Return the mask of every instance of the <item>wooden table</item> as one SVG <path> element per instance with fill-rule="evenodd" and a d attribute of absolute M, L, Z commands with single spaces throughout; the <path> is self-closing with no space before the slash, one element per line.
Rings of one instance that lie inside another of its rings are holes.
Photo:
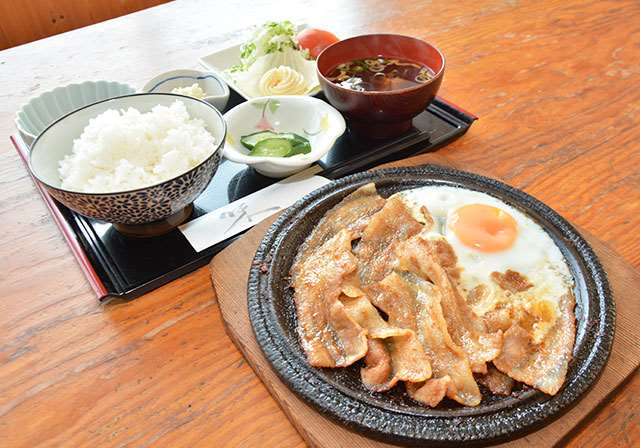
<path fill-rule="evenodd" d="M 300 447 L 302 440 L 225 335 L 206 267 L 132 302 L 100 307 L 9 141 L 15 111 L 30 96 L 62 84 L 89 79 L 113 79 L 139 86 L 162 70 L 195 66 L 197 58 L 241 38 L 246 26 L 281 15 L 268 1 L 200 1 L 172 3 L 0 53 L 0 68 L 0 198 L 0 446 L 261 446 Z M 640 3 L 633 1 L 519 1 L 477 0 L 473 2 L 398 0 L 345 0 L 341 2 L 293 1 L 282 9 L 285 18 L 332 30 L 341 36 L 377 31 L 396 32 L 426 38 L 445 51 L 448 67 L 441 94 L 482 117 L 464 137 L 441 152 L 461 166 L 471 163 L 538 197 L 578 225 L 607 242 L 636 268 L 640 265 Z M 640 381 L 637 374 L 575 432 L 568 444 L 575 447 L 609 445 L 632 446 L 640 444 Z"/>

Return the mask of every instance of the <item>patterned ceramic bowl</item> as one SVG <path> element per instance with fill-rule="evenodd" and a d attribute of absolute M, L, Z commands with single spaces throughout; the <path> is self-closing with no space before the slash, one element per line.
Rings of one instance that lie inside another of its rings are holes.
<path fill-rule="evenodd" d="M 148 94 L 129 95 L 102 101 L 77 110 L 59 119 L 42 132 L 32 145 L 29 161 L 30 169 L 36 178 L 52 196 L 69 208 L 85 216 L 116 224 L 117 229 L 135 236 L 149 236 L 157 233 L 158 228 L 150 229 L 151 233 L 136 230 L 135 226 L 152 223 L 163 223 L 161 227 L 166 232 L 189 217 L 192 203 L 208 185 L 217 169 L 226 135 L 226 125 L 220 112 L 208 103 L 192 98 L 170 94 Z M 194 168 L 176 177 L 154 185 L 134 190 L 110 193 L 86 193 L 62 189 L 58 171 L 59 161 L 72 151 L 73 140 L 79 137 L 90 119 L 107 110 L 133 107 L 145 113 L 157 105 L 169 105 L 176 100 L 182 101 L 191 117 L 202 119 L 207 129 L 215 138 L 216 146 L 211 156 Z"/>
<path fill-rule="evenodd" d="M 134 93 L 135 89 L 129 85 L 116 82 L 102 81 L 88 81 L 81 83 L 58 87 L 30 99 L 18 112 L 15 119 L 16 126 L 23 140 L 30 145 L 44 129 L 59 118 L 77 109 L 99 101 L 115 97 Z"/>

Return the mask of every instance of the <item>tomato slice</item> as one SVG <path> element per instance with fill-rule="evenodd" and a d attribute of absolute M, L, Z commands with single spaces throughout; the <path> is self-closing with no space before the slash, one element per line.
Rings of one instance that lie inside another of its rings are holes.
<path fill-rule="evenodd" d="M 310 50 L 309 51 L 310 56 L 314 59 L 327 47 L 340 40 L 335 35 L 328 31 L 313 28 L 309 28 L 301 31 L 296 38 L 301 48 Z"/>

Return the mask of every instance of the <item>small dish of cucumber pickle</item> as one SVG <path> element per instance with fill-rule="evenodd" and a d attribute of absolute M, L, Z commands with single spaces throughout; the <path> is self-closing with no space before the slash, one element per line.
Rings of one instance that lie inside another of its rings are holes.
<path fill-rule="evenodd" d="M 249 165 L 261 174 L 271 177 L 285 177 L 304 169 L 323 157 L 332 147 L 339 136 L 343 134 L 346 128 L 344 119 L 338 111 L 324 101 L 309 96 L 272 96 L 252 99 L 235 107 L 224 115 L 228 129 L 223 156 L 232 161 Z"/>

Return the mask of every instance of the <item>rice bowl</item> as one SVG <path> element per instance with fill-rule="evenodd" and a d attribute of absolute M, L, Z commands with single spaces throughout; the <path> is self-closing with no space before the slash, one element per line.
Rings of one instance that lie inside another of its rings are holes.
<path fill-rule="evenodd" d="M 89 121 L 79 138 L 74 140 L 72 153 L 67 155 L 60 161 L 59 170 L 62 188 L 69 190 L 96 193 L 122 191 L 153 185 L 177 176 L 195 167 L 213 153 L 215 146 L 215 139 L 206 129 L 202 120 L 190 117 L 183 102 L 176 99 L 170 106 L 157 105 L 145 114 L 133 107 L 123 110 L 108 109 Z"/>
<path fill-rule="evenodd" d="M 190 205 L 208 185 L 217 170 L 226 136 L 226 125 L 219 111 L 207 102 L 179 95 L 159 93 L 145 93 L 123 96 L 98 102 L 72 112 L 50 125 L 33 144 L 29 157 L 29 167 L 37 181 L 45 187 L 48 193 L 64 205 L 79 214 L 103 221 L 116 224 L 120 232 L 123 225 L 132 226 L 145 225 L 170 219 L 172 227 L 165 232 L 178 225 L 190 216 L 185 210 L 190 209 Z M 190 117 L 201 120 L 215 141 L 209 156 L 196 166 L 183 173 L 161 182 L 139 188 L 127 189 L 109 192 L 82 192 L 63 187 L 59 170 L 61 161 L 73 152 L 74 140 L 78 139 L 91 119 L 110 109 L 123 110 L 133 107 L 143 113 L 149 112 L 157 105 L 168 107 L 177 100 L 183 102 Z"/>

